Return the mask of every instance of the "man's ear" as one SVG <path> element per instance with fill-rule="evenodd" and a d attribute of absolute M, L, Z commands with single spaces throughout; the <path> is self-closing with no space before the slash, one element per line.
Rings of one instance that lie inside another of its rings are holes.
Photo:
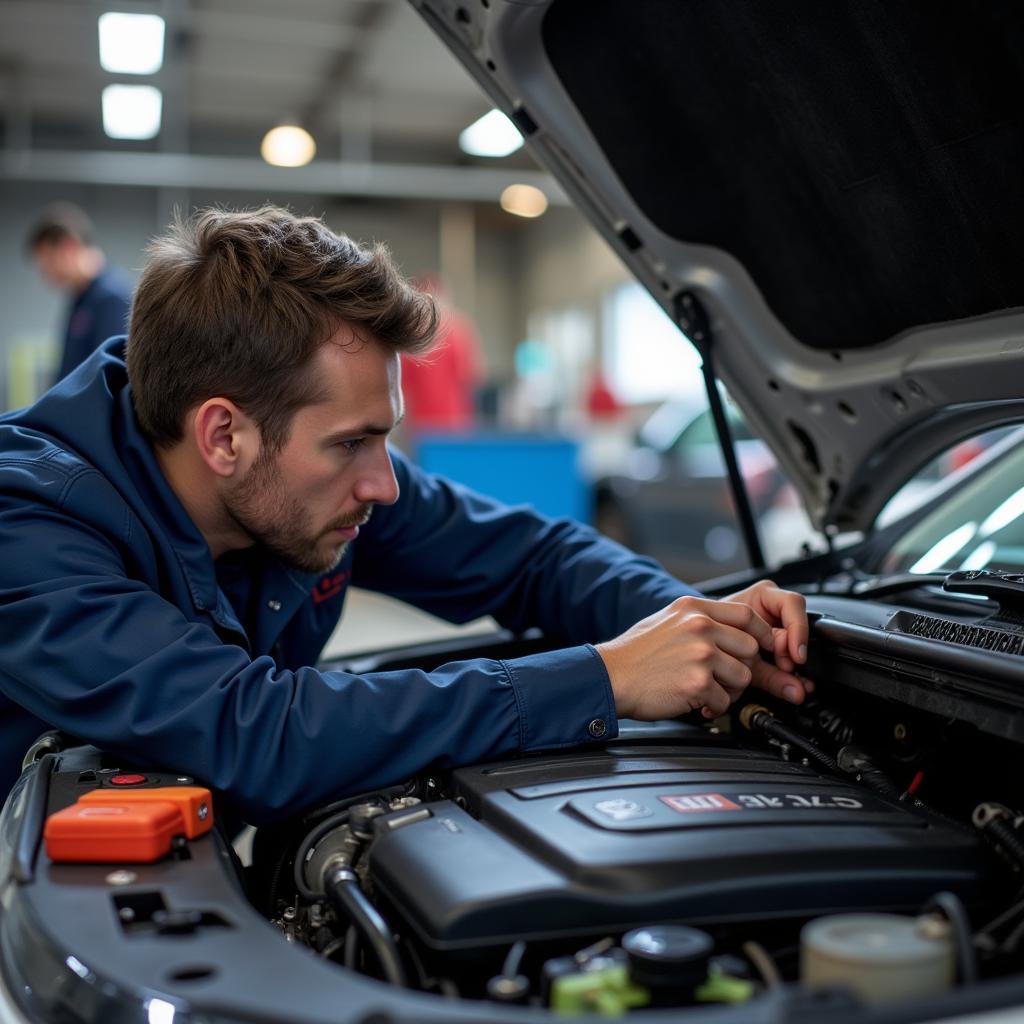
<path fill-rule="evenodd" d="M 241 409 L 228 399 L 221 397 L 207 399 L 197 410 L 191 427 L 198 455 L 216 475 L 226 478 L 247 470 L 259 454 L 260 434 L 257 426 Z"/>

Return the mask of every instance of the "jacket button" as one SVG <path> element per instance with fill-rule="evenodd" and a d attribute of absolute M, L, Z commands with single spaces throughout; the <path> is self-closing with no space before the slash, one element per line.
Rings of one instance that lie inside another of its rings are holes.
<path fill-rule="evenodd" d="M 605 721 L 601 719 L 594 719 L 588 723 L 587 730 L 592 738 L 599 739 L 605 736 L 607 732 L 607 727 Z"/>
<path fill-rule="evenodd" d="M 267 600 L 267 607 L 272 611 L 276 612 L 280 610 L 282 606 L 281 602 L 275 599 Z"/>

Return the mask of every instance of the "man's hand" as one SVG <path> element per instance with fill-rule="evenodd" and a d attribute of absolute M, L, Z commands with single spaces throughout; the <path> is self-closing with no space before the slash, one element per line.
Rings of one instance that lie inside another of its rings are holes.
<path fill-rule="evenodd" d="M 722 601 L 685 596 L 643 620 L 618 637 L 596 647 L 608 670 L 618 716 L 646 720 L 674 717 L 702 707 L 707 718 L 723 714 L 761 670 L 760 650 L 775 651 L 775 637 L 768 621 L 761 617 L 750 600 Z M 757 588 L 751 588 L 740 595 L 747 596 Z"/>
<path fill-rule="evenodd" d="M 764 580 L 725 598 L 725 601 L 745 604 L 772 627 L 773 639 L 771 649 L 774 655 L 774 666 L 758 657 L 751 664 L 753 675 L 752 684 L 778 697 L 795 704 L 801 703 L 806 694 L 813 691 L 813 682 L 796 675 L 797 667 L 806 663 L 809 631 L 805 598 L 798 593 L 782 590 L 770 581 Z"/>

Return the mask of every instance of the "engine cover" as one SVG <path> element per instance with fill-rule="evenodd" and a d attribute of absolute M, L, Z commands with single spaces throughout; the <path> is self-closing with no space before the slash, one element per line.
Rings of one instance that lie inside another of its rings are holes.
<path fill-rule="evenodd" d="M 505 944 L 520 938 L 552 938 L 616 931 L 667 920 L 707 926 L 807 917 L 849 909 L 914 910 L 938 890 L 952 890 L 969 902 L 978 901 L 986 856 L 972 834 L 851 785 L 696 729 L 678 742 L 650 744 L 621 742 L 594 751 L 535 757 L 457 770 L 452 783 L 457 798 L 378 819 L 369 864 L 378 891 L 429 947 L 447 951 Z"/>

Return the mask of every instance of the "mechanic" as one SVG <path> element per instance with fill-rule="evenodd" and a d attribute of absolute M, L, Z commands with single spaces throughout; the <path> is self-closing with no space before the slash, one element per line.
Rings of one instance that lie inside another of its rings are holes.
<path fill-rule="evenodd" d="M 249 212 L 202 211 L 153 243 L 138 286 L 127 339 L 114 338 L 33 406 L 0 419 L 0 785 L 11 785 L 25 750 L 41 731 L 53 726 L 109 751 L 121 764 L 186 772 L 223 792 L 247 820 L 261 823 L 343 795 L 403 780 L 430 765 L 474 763 L 515 753 L 592 743 L 616 736 L 618 718 L 661 719 L 698 709 L 717 717 L 751 683 L 798 704 L 808 685 L 795 672 L 806 656 L 807 622 L 803 599 L 763 581 L 723 601 L 710 600 L 587 527 L 501 504 L 418 469 L 387 444 L 402 415 L 399 355 L 424 351 L 437 328 L 434 301 L 402 280 L 383 247 L 361 247 L 318 221 L 269 207 Z M 540 626 L 559 649 L 504 661 L 480 657 L 437 668 L 356 674 L 313 667 L 338 620 L 350 584 L 383 592 L 457 623 L 489 614 L 511 630 Z"/>
<path fill-rule="evenodd" d="M 106 338 L 123 334 L 127 326 L 131 299 L 131 282 L 121 270 L 108 264 L 102 251 L 94 244 L 92 223 L 83 210 L 71 203 L 57 203 L 49 206 L 27 235 L 26 247 L 43 279 L 70 295 L 63 350 L 55 380 L 60 380 L 90 355 Z"/>

